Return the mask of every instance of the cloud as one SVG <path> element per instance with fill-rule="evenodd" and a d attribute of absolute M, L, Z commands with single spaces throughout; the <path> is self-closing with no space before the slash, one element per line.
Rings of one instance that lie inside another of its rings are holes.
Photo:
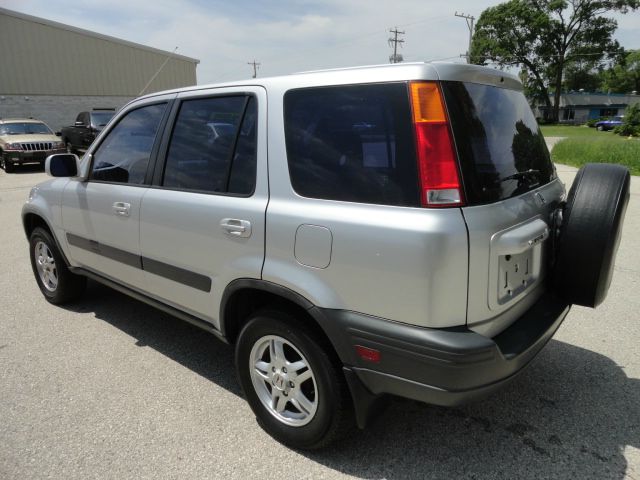
<path fill-rule="evenodd" d="M 389 28 L 396 26 L 405 32 L 402 53 L 407 61 L 446 59 L 461 61 L 460 54 L 467 50 L 468 30 L 464 21 L 452 15 L 457 11 L 479 16 L 486 7 L 500 3 L 496 1 L 459 0 L 454 3 L 445 1 L 401 0 L 386 2 L 371 0 L 297 0 L 265 1 L 156 0 L 152 3 L 135 0 L 120 0 L 79 2 L 70 0 L 3 0 L 7 8 L 169 51 L 178 46 L 180 54 L 201 59 L 197 78 L 200 84 L 249 77 L 253 69 L 246 63 L 255 60 L 261 62 L 259 76 L 283 74 L 305 70 L 380 63 L 387 63 L 392 50 L 388 45 Z M 631 13 L 625 16 L 615 15 L 621 27 L 616 37 L 627 48 L 638 47 L 639 14 Z"/>

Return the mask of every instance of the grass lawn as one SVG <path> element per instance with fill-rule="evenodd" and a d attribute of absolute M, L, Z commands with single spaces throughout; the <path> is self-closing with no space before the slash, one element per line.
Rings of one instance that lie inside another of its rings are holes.
<path fill-rule="evenodd" d="M 566 139 L 556 144 L 551 152 L 554 162 L 580 167 L 586 163 L 617 163 L 628 167 L 633 175 L 640 175 L 640 138 L 630 139 L 616 135 L 611 132 L 601 132 L 585 126 L 541 126 L 544 137 L 567 137 Z"/>

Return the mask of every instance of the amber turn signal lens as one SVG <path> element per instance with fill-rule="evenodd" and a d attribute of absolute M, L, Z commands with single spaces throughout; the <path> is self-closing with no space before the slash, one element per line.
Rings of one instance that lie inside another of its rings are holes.
<path fill-rule="evenodd" d="M 410 84 L 414 121 L 415 123 L 430 122 L 446 122 L 446 118 L 441 96 L 439 89 L 436 83 L 432 82 L 413 82 Z"/>

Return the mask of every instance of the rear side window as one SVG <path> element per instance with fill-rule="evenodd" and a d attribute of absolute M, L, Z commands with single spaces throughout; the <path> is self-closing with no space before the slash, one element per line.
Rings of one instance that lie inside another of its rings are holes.
<path fill-rule="evenodd" d="M 416 160 L 407 87 L 405 83 L 389 83 L 300 89 L 287 92 L 284 99 L 286 145 L 292 186 L 297 193 L 306 197 L 366 203 L 408 206 L 419 206 L 419 201 Z"/>
<path fill-rule="evenodd" d="M 254 98 L 244 96 L 230 96 L 188 100 L 182 103 L 171 138 L 164 174 L 163 187 L 218 193 L 252 194 L 255 183 L 255 158 L 256 154 L 255 127 L 256 108 Z"/>
<path fill-rule="evenodd" d="M 470 205 L 489 203 L 519 195 L 545 184 L 554 179 L 554 171 L 546 145 L 535 118 L 523 94 L 517 91 L 491 86 L 458 82 L 443 82 L 442 85 L 458 152 L 467 201 Z"/>

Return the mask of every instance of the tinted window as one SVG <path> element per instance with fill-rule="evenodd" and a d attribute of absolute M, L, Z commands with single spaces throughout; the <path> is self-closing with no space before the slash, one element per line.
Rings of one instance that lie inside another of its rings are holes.
<path fill-rule="evenodd" d="M 227 192 L 227 181 L 238 130 L 245 108 L 247 98 L 243 96 L 187 100 L 182 103 L 174 128 L 168 152 L 164 174 L 163 185 L 167 187 L 182 189 L 213 192 Z"/>
<path fill-rule="evenodd" d="M 143 184 L 152 149 L 159 125 L 167 104 L 158 104 L 143 107 L 127 113 L 109 133 L 100 145 L 94 155 L 91 179 L 102 181 L 135 184 Z"/>
<path fill-rule="evenodd" d="M 554 172 L 547 148 L 534 116 L 523 94 L 509 89 L 470 83 L 443 82 L 443 88 L 458 151 L 464 182 L 466 198 L 469 204 L 488 203 L 518 195 L 549 182 L 553 178 Z"/>
<path fill-rule="evenodd" d="M 297 193 L 306 197 L 380 204 L 418 206 L 417 176 L 410 108 L 406 84 L 401 82 L 377 85 L 361 85 L 303 89 L 290 91 L 285 96 L 285 128 L 287 152 L 292 186 Z"/>
<path fill-rule="evenodd" d="M 240 131 L 234 155 L 229 181 L 228 191 L 235 194 L 249 195 L 253 193 L 255 185 L 256 173 L 256 147 L 257 111 L 255 98 L 251 97 L 249 101 Z"/>

